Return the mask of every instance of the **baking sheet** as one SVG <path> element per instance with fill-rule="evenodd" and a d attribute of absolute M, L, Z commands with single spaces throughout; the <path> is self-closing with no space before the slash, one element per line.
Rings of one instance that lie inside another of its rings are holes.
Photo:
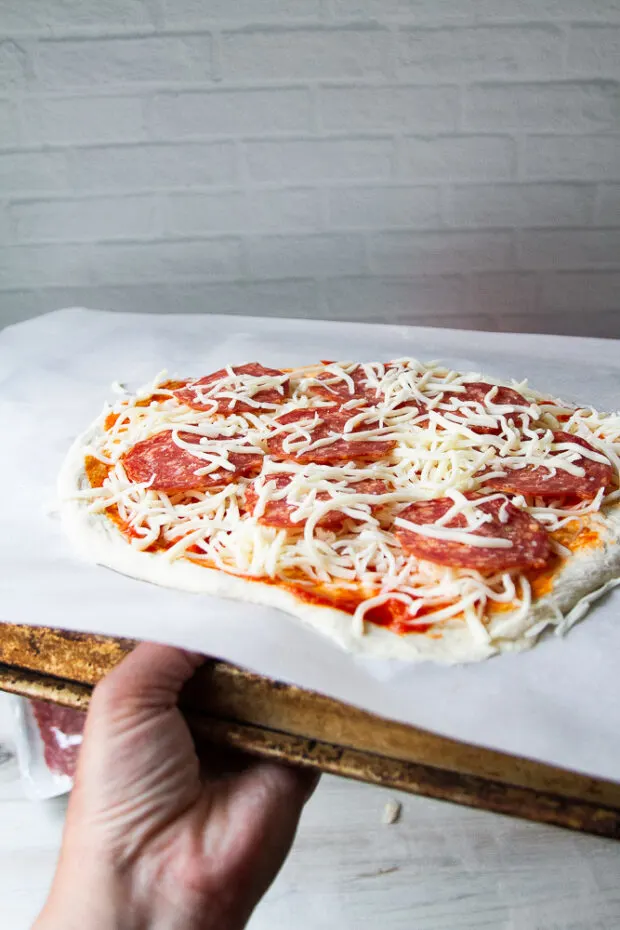
<path fill-rule="evenodd" d="M 620 682 L 616 658 L 620 653 L 620 591 L 612 592 L 565 640 L 551 636 L 529 653 L 501 656 L 473 666 L 449 668 L 356 658 L 277 610 L 159 588 L 80 561 L 64 538 L 55 508 L 55 478 L 70 441 L 99 413 L 115 379 L 135 387 L 165 368 L 172 374 L 200 375 L 226 364 L 255 360 L 275 366 L 304 364 L 324 357 L 367 360 L 411 355 L 425 360 L 440 359 L 455 368 L 520 379 L 527 375 L 535 388 L 607 409 L 620 407 L 620 355 L 615 341 L 295 320 L 211 316 L 163 316 L 66 309 L 0 332 L 0 423 L 3 439 L 0 467 L 3 517 L 0 541 L 0 620 L 164 641 L 206 652 L 263 674 L 321 692 L 372 712 L 458 739 L 620 781 Z"/>

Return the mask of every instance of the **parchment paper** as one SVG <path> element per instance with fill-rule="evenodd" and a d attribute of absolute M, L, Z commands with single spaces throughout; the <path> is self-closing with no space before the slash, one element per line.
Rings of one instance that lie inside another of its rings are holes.
<path fill-rule="evenodd" d="M 0 543 L 0 620 L 163 641 L 209 653 L 266 675 L 318 691 L 382 715 L 466 741 L 620 781 L 620 590 L 611 594 L 563 640 L 552 635 L 531 652 L 494 658 L 473 666 L 451 668 L 356 659 L 289 616 L 272 609 L 159 588 L 80 561 L 64 539 L 54 507 L 56 475 L 70 442 L 100 411 L 115 379 L 135 387 L 165 368 L 172 374 L 200 376 L 226 364 L 255 360 L 272 366 L 304 364 L 322 358 L 373 360 L 412 355 L 423 360 L 440 359 L 455 368 L 520 379 L 527 376 L 535 388 L 609 410 L 620 407 L 620 355 L 617 341 L 309 321 L 213 316 L 159 316 L 66 309 L 0 332 L 0 484 L 2 504 Z"/>

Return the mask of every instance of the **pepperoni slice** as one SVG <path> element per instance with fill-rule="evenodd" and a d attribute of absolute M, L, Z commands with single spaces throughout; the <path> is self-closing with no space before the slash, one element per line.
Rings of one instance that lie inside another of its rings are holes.
<path fill-rule="evenodd" d="M 300 529 L 305 525 L 306 519 L 293 521 L 292 516 L 297 508 L 295 504 L 290 504 L 284 499 L 266 501 L 263 513 L 258 518 L 258 523 L 272 527 Z M 352 483 L 347 490 L 353 492 L 367 494 L 378 495 L 387 493 L 387 486 L 384 481 L 376 479 L 365 479 L 358 482 Z M 317 526 L 327 529 L 337 529 L 341 527 L 347 517 L 338 510 L 328 511 L 317 523 Z M 246 488 L 245 497 L 247 505 L 253 513 L 258 500 L 258 495 L 254 482 Z M 269 481 L 275 483 L 276 487 L 280 489 L 286 487 L 291 483 L 292 477 L 288 475 L 270 476 Z M 324 490 L 316 495 L 316 500 L 323 502 L 332 499 L 332 495 Z"/>
<path fill-rule="evenodd" d="M 351 391 L 349 383 L 331 372 L 322 372 L 316 377 L 322 384 L 313 384 L 307 390 L 308 395 L 330 400 L 340 405 L 344 404 L 353 400 L 357 400 L 361 408 L 370 405 L 375 405 L 385 400 L 383 393 L 368 382 L 366 374 L 362 366 L 358 366 L 347 373 L 353 382 L 353 391 Z M 407 410 L 420 414 L 426 409 L 426 405 L 420 400 L 412 397 L 397 404 L 392 408 L 391 413 Z M 384 365 L 386 372 L 394 367 L 394 363 L 388 362 Z"/>
<path fill-rule="evenodd" d="M 220 369 L 212 374 L 204 377 L 175 392 L 177 399 L 193 409 L 210 411 L 224 414 L 253 412 L 257 413 L 283 403 L 288 399 L 287 382 L 284 382 L 282 394 L 275 388 L 267 388 L 250 393 L 253 404 L 233 396 L 239 391 L 247 393 L 247 382 L 244 378 L 244 387 L 240 387 L 239 382 L 232 378 L 225 369 Z M 267 368 L 258 363 L 250 363 L 232 368 L 235 375 L 250 376 L 259 380 L 266 377 L 279 377 L 285 373 L 280 370 Z M 219 389 L 212 394 L 207 392 L 219 381 L 223 381 Z M 252 386 L 250 381 L 250 392 Z"/>
<path fill-rule="evenodd" d="M 432 538 L 398 526 L 393 531 L 405 552 L 425 560 L 452 567 L 471 569 L 489 573 L 514 569 L 543 567 L 549 558 L 550 550 L 548 534 L 544 527 L 527 513 L 518 509 L 507 500 L 498 498 L 487 500 L 482 497 L 478 508 L 492 518 L 473 532 L 475 536 L 509 540 L 512 544 L 510 548 L 499 548 L 479 546 L 443 539 Z M 447 497 L 413 503 L 400 514 L 401 518 L 419 525 L 433 526 L 453 505 L 453 501 Z M 461 513 L 447 523 L 446 528 L 466 528 L 468 523 Z M 469 500 L 476 500 L 480 495 L 468 494 Z"/>
<path fill-rule="evenodd" d="M 381 397 L 381 392 L 377 393 L 377 388 L 369 384 L 366 374 L 362 366 L 358 365 L 347 373 L 353 384 L 352 388 L 349 381 L 330 371 L 324 371 L 317 374 L 317 379 L 320 383 L 309 386 L 307 390 L 307 395 L 319 397 L 342 404 L 355 399 L 362 401 L 377 402 Z"/>
<path fill-rule="evenodd" d="M 235 470 L 219 469 L 208 474 L 196 475 L 196 471 L 208 466 L 208 460 L 198 458 L 176 444 L 171 431 L 164 431 L 139 442 L 125 454 L 122 461 L 127 475 L 132 482 L 147 482 L 153 479 L 150 488 L 154 490 L 176 491 L 204 490 L 226 485 L 240 477 L 258 472 L 262 466 L 263 455 L 253 451 L 248 453 L 230 452 L 227 458 Z M 184 441 L 198 444 L 200 437 L 195 434 L 182 432 L 178 436 Z M 214 442 L 222 441 L 222 451 L 225 451 L 224 437 L 215 437 Z"/>
<path fill-rule="evenodd" d="M 336 408 L 308 408 L 295 410 L 281 416 L 275 421 L 276 425 L 293 424 L 306 421 L 308 425 L 302 428 L 307 435 L 293 441 L 292 447 L 287 450 L 287 440 L 294 430 L 278 433 L 267 440 L 267 450 L 273 458 L 285 461 L 293 461 L 303 464 L 312 463 L 330 465 L 351 461 L 375 461 L 389 454 L 396 444 L 392 441 L 344 438 L 342 432 L 344 425 L 351 416 L 351 411 L 346 411 Z M 308 435 L 312 444 L 320 440 L 326 440 L 325 444 L 312 448 L 306 448 Z M 353 433 L 372 428 L 373 424 L 358 425 Z M 319 416 L 321 422 L 312 422 Z"/>
<path fill-rule="evenodd" d="M 561 468 L 554 468 L 553 455 L 549 456 L 549 467 L 542 465 L 526 465 L 521 468 L 505 468 L 506 475 L 487 479 L 484 483 L 486 487 L 496 490 L 542 497 L 556 497 L 564 495 L 573 495 L 582 500 L 587 500 L 595 497 L 600 488 L 610 486 L 613 482 L 614 471 L 611 463 L 601 463 L 580 455 L 573 463 L 584 470 L 584 476 L 576 476 Z M 554 444 L 574 443 L 593 452 L 597 451 L 586 440 L 572 434 L 556 430 L 553 434 Z"/>
<path fill-rule="evenodd" d="M 502 411 L 502 415 L 510 422 L 523 411 L 513 408 L 528 408 L 531 404 L 520 394 L 511 388 L 493 385 L 485 382 L 465 382 L 460 386 L 464 389 L 460 391 L 446 389 L 441 392 L 438 411 L 443 414 L 448 413 L 461 419 L 469 419 L 487 413 L 496 413 L 493 408 L 497 406 L 507 407 L 512 409 Z M 480 434 L 497 435 L 501 433 L 501 428 L 499 424 L 489 424 L 467 423 L 468 427 L 473 431 Z M 491 398 L 487 395 L 496 388 L 495 392 Z M 449 410 L 444 409 L 445 405 L 449 405 Z"/>
<path fill-rule="evenodd" d="M 297 508 L 294 504 L 290 504 L 284 499 L 265 502 L 263 513 L 258 518 L 259 524 L 280 528 L 292 528 L 301 529 L 306 523 L 305 519 L 293 521 L 292 516 Z M 329 511 L 316 525 L 328 529 L 338 529 L 344 521 L 344 517 L 339 511 Z M 258 492 L 252 483 L 246 488 L 245 497 L 247 506 L 254 512 L 258 499 Z M 290 476 L 278 476 L 270 479 L 279 489 L 288 486 L 291 480 Z M 323 501 L 328 499 L 330 495 L 325 492 L 320 492 L 317 496 L 317 500 Z"/>

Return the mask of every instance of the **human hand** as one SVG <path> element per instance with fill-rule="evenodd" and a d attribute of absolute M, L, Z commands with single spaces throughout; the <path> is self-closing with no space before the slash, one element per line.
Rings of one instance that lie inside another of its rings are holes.
<path fill-rule="evenodd" d="M 241 930 L 279 870 L 291 846 L 303 806 L 315 785 L 314 775 L 277 764 L 254 760 L 213 747 L 205 759 L 199 760 L 187 725 L 177 706 L 178 693 L 204 659 L 170 647 L 142 643 L 95 688 L 90 707 L 56 875 L 47 903 L 32 930 Z"/>

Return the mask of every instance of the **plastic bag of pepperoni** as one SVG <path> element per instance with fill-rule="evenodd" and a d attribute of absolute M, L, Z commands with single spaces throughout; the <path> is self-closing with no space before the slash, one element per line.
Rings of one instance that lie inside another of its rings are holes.
<path fill-rule="evenodd" d="M 16 699 L 14 707 L 15 731 L 15 740 L 20 773 L 26 794 L 33 799 L 45 799 L 71 791 L 86 716 L 83 712 L 36 700 L 21 699 Z"/>

